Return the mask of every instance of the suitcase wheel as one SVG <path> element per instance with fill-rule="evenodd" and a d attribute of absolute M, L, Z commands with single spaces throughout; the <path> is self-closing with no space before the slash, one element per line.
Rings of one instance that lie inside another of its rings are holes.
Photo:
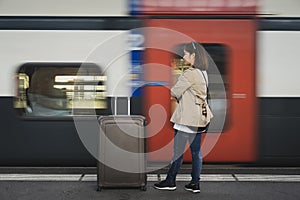
<path fill-rule="evenodd" d="M 145 186 L 141 186 L 141 190 L 143 191 L 147 191 L 147 187 Z"/>

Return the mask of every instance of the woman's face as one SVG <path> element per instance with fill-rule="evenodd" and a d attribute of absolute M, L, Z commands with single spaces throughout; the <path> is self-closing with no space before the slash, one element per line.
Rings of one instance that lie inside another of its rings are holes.
<path fill-rule="evenodd" d="M 185 64 L 190 65 L 194 65 L 195 59 L 195 53 L 192 53 L 192 54 L 185 50 L 184 51 L 184 56 L 183 57 Z"/>

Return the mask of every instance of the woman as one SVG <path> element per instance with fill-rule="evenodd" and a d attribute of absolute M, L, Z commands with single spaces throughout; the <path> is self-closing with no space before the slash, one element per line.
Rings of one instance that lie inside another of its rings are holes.
<path fill-rule="evenodd" d="M 171 120 L 174 124 L 174 149 L 172 163 L 170 169 L 168 170 L 167 179 L 153 185 L 156 189 L 167 190 L 176 190 L 176 176 L 183 162 L 183 154 L 185 150 L 186 141 L 189 141 L 192 157 L 192 174 L 191 172 L 192 180 L 185 187 L 186 190 L 196 193 L 200 192 L 200 188 L 199 184 L 202 165 L 202 155 L 200 149 L 201 138 L 203 132 L 207 131 L 208 126 L 213 115 L 207 103 L 207 95 L 208 77 L 206 71 L 209 64 L 209 58 L 204 48 L 199 44 L 195 42 L 192 42 L 185 45 L 183 58 L 185 62 L 185 64 L 189 66 L 178 79 L 175 85 L 171 89 L 171 95 L 178 101 L 178 105 L 171 118 Z"/>

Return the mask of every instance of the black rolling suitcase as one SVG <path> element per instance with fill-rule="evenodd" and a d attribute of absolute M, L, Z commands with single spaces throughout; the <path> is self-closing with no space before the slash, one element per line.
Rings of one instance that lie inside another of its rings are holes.
<path fill-rule="evenodd" d="M 99 160 L 97 166 L 97 180 L 98 192 L 103 188 L 128 188 L 132 187 L 139 188 L 142 190 L 146 190 L 147 178 L 146 171 L 146 158 L 145 154 L 146 150 L 145 143 L 145 117 L 138 115 L 111 115 L 107 116 L 102 116 L 99 118 L 100 132 L 98 151 Z M 128 106 L 128 110 L 130 110 L 130 106 Z"/>

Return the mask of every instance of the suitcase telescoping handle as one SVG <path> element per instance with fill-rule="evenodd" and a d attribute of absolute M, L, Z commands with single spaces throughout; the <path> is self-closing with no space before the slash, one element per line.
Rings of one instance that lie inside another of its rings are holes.
<path fill-rule="evenodd" d="M 131 113 L 130 101 L 130 97 L 127 97 L 127 109 L 128 107 L 127 112 L 129 116 Z"/>
<path fill-rule="evenodd" d="M 118 96 L 115 96 L 114 99 L 114 109 L 113 113 L 114 115 L 118 115 L 117 108 L 118 110 Z M 129 115 L 131 114 L 130 110 L 131 110 L 130 104 L 132 103 L 130 103 L 131 99 L 130 97 L 126 97 L 127 99 L 127 115 Z"/>

